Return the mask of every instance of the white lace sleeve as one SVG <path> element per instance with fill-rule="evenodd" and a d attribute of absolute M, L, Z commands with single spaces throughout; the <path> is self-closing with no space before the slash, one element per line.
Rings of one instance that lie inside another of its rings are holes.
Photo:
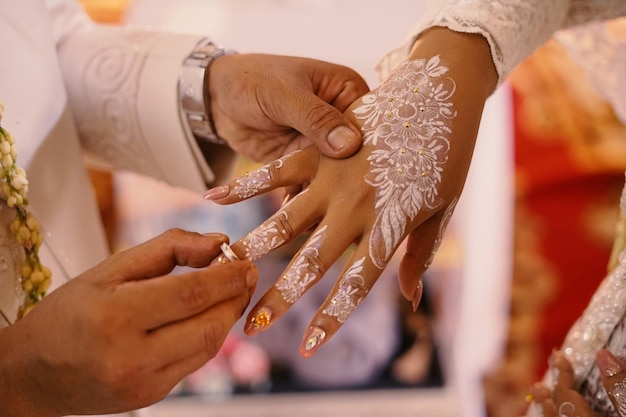
<path fill-rule="evenodd" d="M 414 30 L 409 42 L 397 50 L 393 51 L 380 62 L 378 69 L 383 77 L 397 64 L 398 59 L 404 57 L 414 39 L 425 29 L 435 26 L 446 27 L 458 32 L 482 34 L 490 44 L 493 61 L 501 82 L 515 66 L 545 42 L 559 29 L 596 20 L 601 20 L 626 14 L 626 2 L 622 0 L 449 0 L 433 0 L 431 4 L 430 10 Z"/>
<path fill-rule="evenodd" d="M 585 72 L 590 82 L 598 93 L 611 103 L 617 116 L 626 124 L 626 83 L 623 82 L 623 78 L 626 73 L 626 17 L 606 23 L 594 23 L 557 33 L 556 39 L 564 45 L 572 58 Z"/>

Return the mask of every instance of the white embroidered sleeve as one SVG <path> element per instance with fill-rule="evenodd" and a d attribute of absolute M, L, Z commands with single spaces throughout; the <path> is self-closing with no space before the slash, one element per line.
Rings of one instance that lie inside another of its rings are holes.
<path fill-rule="evenodd" d="M 201 191 L 216 179 L 216 174 L 202 157 L 195 139 L 181 113 L 178 91 L 178 83 L 183 61 L 202 38 L 201 36 L 158 32 L 111 25 L 94 25 L 76 5 L 76 1 L 48 0 L 55 26 L 60 62 L 72 109 L 83 147 L 94 162 L 113 168 L 129 170 L 153 177 L 173 185 Z M 221 163 L 234 157 L 232 152 L 220 152 Z M 72 30 L 64 30 L 65 25 Z"/>
<path fill-rule="evenodd" d="M 385 56 L 377 68 L 383 77 L 405 57 L 412 42 L 425 29 L 436 26 L 445 27 L 458 32 L 482 34 L 490 44 L 493 61 L 501 82 L 515 66 L 550 38 L 557 30 L 596 20 L 601 20 L 626 14 L 626 2 L 622 0 L 440 0 L 433 0 L 431 4 L 430 10 L 413 31 L 409 43 Z"/>

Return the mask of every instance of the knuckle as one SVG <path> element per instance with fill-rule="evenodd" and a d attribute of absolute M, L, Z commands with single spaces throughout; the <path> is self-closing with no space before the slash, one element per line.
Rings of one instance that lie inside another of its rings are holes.
<path fill-rule="evenodd" d="M 294 231 L 292 226 L 289 221 L 289 217 L 286 212 L 282 212 L 280 216 L 279 214 L 275 219 L 276 233 L 278 238 L 283 241 L 290 241 L 294 236 Z"/>
<path fill-rule="evenodd" d="M 210 359 L 214 358 L 217 354 L 229 330 L 222 321 L 214 321 L 204 329 L 204 337 L 205 351 Z"/>
<path fill-rule="evenodd" d="M 333 108 L 321 103 L 312 106 L 307 112 L 305 116 L 305 123 L 312 128 L 310 130 L 315 132 L 329 127 L 333 124 L 336 114 L 333 110 Z"/>
<path fill-rule="evenodd" d="M 181 288 L 180 292 L 178 293 L 178 297 L 184 309 L 188 311 L 195 312 L 201 311 L 206 305 L 207 301 L 210 297 L 208 289 L 202 285 L 189 285 Z"/>
<path fill-rule="evenodd" d="M 275 285 L 276 289 L 280 292 L 283 298 L 287 303 L 292 304 L 296 302 L 309 288 L 317 283 L 323 274 L 323 264 L 314 250 L 304 249 L 298 256 L 285 274 L 279 279 Z"/>
<path fill-rule="evenodd" d="M 316 250 L 312 248 L 305 248 L 300 255 L 299 259 L 302 263 L 301 271 L 315 276 L 316 280 L 327 270 L 327 264 L 324 260 L 321 254 Z"/>
<path fill-rule="evenodd" d="M 100 378 L 103 385 L 117 398 L 121 401 L 126 402 L 132 401 L 131 396 L 134 384 L 130 381 L 135 381 L 135 377 L 139 370 L 137 361 L 122 359 L 117 355 L 119 357 L 110 357 L 106 360 L 100 373 Z"/>
<path fill-rule="evenodd" d="M 266 166 L 267 172 L 267 183 L 270 184 L 276 181 L 280 178 L 280 174 L 281 170 L 280 169 L 282 166 L 282 160 L 278 159 L 268 163 Z"/>
<path fill-rule="evenodd" d="M 181 238 L 185 235 L 185 231 L 179 228 L 171 228 L 164 231 L 162 235 L 167 239 L 176 240 Z"/>

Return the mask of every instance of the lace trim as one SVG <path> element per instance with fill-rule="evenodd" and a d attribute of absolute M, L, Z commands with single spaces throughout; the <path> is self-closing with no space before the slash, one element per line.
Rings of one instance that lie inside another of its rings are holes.
<path fill-rule="evenodd" d="M 622 122 L 626 124 L 626 88 L 623 82 L 623 76 L 626 72 L 626 44 L 626 39 L 610 35 L 608 25 L 604 23 L 594 23 L 583 27 L 560 32 L 554 37 L 565 46 L 573 60 L 585 71 L 591 84 L 600 95 L 612 104 L 615 112 Z M 622 28 L 626 28 L 626 19 L 621 19 L 613 22 Z M 617 54 L 616 51 L 623 51 Z"/>
<path fill-rule="evenodd" d="M 434 1 L 430 11 L 415 29 L 409 42 L 401 47 L 391 52 L 380 61 L 377 69 L 384 80 L 390 72 L 408 53 L 410 46 L 422 31 L 435 26 L 445 27 L 458 32 L 482 34 L 491 47 L 493 61 L 501 83 L 514 67 L 550 38 L 557 30 L 588 22 L 626 15 L 626 3 L 622 0 L 531 0 L 448 0 L 446 1 Z"/>

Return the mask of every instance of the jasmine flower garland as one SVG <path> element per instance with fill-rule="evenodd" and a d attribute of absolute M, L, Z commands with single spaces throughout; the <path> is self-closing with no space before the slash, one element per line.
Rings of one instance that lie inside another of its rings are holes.
<path fill-rule="evenodd" d="M 16 209 L 16 218 L 10 223 L 10 228 L 18 243 L 23 247 L 25 256 L 19 279 L 20 288 L 24 291 L 24 297 L 21 303 L 18 318 L 23 317 L 44 297 L 51 283 L 51 269 L 41 264 L 38 253 L 43 239 L 39 223 L 27 209 L 28 203 L 27 195 L 28 189 L 28 180 L 25 170 L 16 165 L 17 153 L 14 144 L 14 138 L 0 124 L 0 173 L 1 193 L 6 200 L 8 206 Z M 0 101 L 0 120 L 1 122 L 4 107 Z"/>

